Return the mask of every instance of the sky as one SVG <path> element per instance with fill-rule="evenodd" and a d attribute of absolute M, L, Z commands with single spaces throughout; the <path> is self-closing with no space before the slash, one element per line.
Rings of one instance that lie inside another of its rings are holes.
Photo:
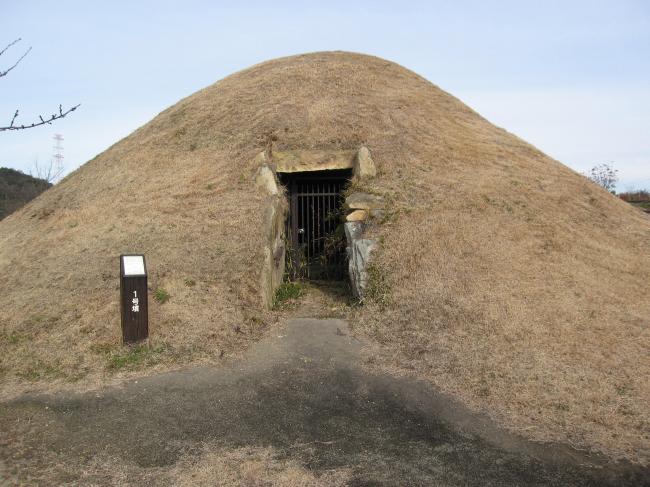
<path fill-rule="evenodd" d="M 22 131 L 0 132 L 0 165 L 28 172 L 52 159 L 55 132 L 64 136 L 65 173 L 73 170 L 184 97 L 232 73 L 268 59 L 313 51 L 344 50 L 376 55 L 408 67 L 455 96 L 495 124 L 519 136 L 580 173 L 600 163 L 610 163 L 619 171 L 618 191 L 650 188 L 650 1 L 552 1 L 359 2 L 330 0 L 326 2 L 226 2 L 193 0 L 175 1 L 22 1 L 0 0 L 0 43 L 2 47 L 17 38 L 23 39 L 0 58 L 0 69 L 9 67 L 30 45 L 33 51 L 12 71 L 0 80 L 0 126 L 8 125 L 16 109 L 21 110 L 17 123 L 26 123 L 63 108 L 81 103 L 79 110 L 51 125 Z"/>

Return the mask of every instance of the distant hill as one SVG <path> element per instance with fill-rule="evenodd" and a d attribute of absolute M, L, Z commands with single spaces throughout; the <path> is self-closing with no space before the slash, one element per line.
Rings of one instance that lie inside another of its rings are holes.
<path fill-rule="evenodd" d="M 0 219 L 4 218 L 36 197 L 51 186 L 47 181 L 33 177 L 16 170 L 8 168 L 0 168 Z"/>

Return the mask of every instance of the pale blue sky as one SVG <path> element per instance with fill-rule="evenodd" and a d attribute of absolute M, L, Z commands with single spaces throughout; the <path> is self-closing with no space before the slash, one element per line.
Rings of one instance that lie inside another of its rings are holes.
<path fill-rule="evenodd" d="M 53 133 L 63 133 L 67 171 L 73 170 L 180 99 L 233 72 L 270 58 L 320 50 L 345 50 L 372 54 L 400 63 L 453 94 L 494 123 L 526 139 L 545 152 L 580 172 L 598 163 L 613 161 L 622 180 L 617 189 L 650 188 L 650 1 L 438 2 L 294 2 L 124 1 L 98 2 L 61 0 L 56 2 L 0 0 L 0 45 L 22 36 L 23 41 L 0 59 L 0 67 L 5 67 L 31 45 L 33 50 L 13 72 L 0 80 L 0 125 L 6 125 L 17 107 L 24 122 L 54 111 L 60 102 L 65 106 L 82 103 L 80 110 L 51 126 L 0 134 L 0 165 L 28 171 L 37 157 L 42 162 L 50 160 Z"/>

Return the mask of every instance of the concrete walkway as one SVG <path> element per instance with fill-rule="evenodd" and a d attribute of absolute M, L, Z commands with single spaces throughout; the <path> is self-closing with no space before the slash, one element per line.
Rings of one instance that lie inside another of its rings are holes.
<path fill-rule="evenodd" d="M 121 387 L 89 393 L 26 397 L 0 405 L 0 423 L 3 438 L 0 442 L 0 468 L 6 482 L 33 472 L 33 478 L 44 478 L 52 454 L 83 467 L 101 452 L 144 471 L 174 465 L 180 457 L 208 442 L 228 448 L 249 447 L 271 447 L 299 463 L 313 473 L 346 467 L 351 473 L 349 485 L 586 486 L 650 485 L 650 470 L 633 467 L 602 465 L 602 459 L 585 457 L 562 446 L 541 446 L 521 440 L 496 428 L 491 422 L 470 412 L 418 381 L 368 374 L 360 365 L 360 344 L 348 334 L 346 322 L 338 320 L 295 319 L 279 334 L 256 344 L 243 359 L 221 368 L 195 368 L 127 382 Z M 85 484 L 68 471 L 69 478 L 57 478 L 60 483 Z M 94 479 L 94 485 L 102 485 L 101 479 Z"/>

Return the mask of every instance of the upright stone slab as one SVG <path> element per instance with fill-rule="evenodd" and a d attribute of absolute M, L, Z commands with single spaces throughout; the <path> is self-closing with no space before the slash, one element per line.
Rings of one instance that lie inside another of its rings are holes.
<path fill-rule="evenodd" d="M 358 151 L 354 163 L 354 176 L 359 179 L 363 179 L 375 177 L 377 173 L 377 171 L 369 150 L 365 146 L 361 146 Z"/>
<path fill-rule="evenodd" d="M 367 284 L 368 276 L 367 269 L 372 253 L 379 243 L 374 239 L 363 239 L 363 223 L 359 222 L 347 222 L 345 225 L 345 232 L 348 245 L 347 250 L 349 261 L 349 272 L 352 289 L 355 296 L 359 299 L 363 299 Z"/>
<path fill-rule="evenodd" d="M 269 198 L 264 221 L 264 233 L 266 236 L 264 247 L 264 260 L 261 272 L 261 286 L 262 298 L 264 305 L 271 309 L 275 292 L 282 282 L 284 274 L 285 264 L 285 247 L 284 238 L 286 214 L 288 210 L 286 200 L 280 194 Z"/>
<path fill-rule="evenodd" d="M 279 193 L 279 190 L 275 174 L 274 173 L 269 166 L 265 164 L 260 167 L 255 177 L 255 182 L 258 187 L 264 190 L 267 194 L 275 196 Z"/>

